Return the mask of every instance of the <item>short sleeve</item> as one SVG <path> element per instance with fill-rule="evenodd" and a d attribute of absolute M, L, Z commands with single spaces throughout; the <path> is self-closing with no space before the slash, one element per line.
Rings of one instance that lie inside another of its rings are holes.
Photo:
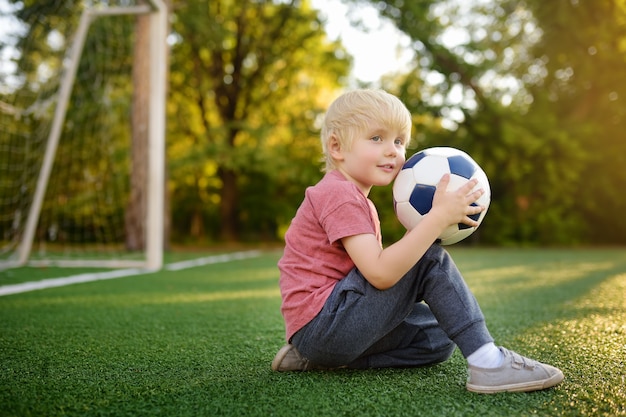
<path fill-rule="evenodd" d="M 361 234 L 376 234 L 376 230 L 371 218 L 371 212 L 366 202 L 358 201 L 353 200 L 340 205 L 326 216 L 321 222 L 331 244 L 336 242 L 346 237 Z"/>
<path fill-rule="evenodd" d="M 376 220 L 372 218 L 373 214 L 369 201 L 352 182 L 344 180 L 334 182 L 332 187 L 327 187 L 313 191 L 309 197 L 312 202 L 317 219 L 327 235 L 328 241 L 332 244 L 345 237 L 360 234 L 377 234 Z"/>

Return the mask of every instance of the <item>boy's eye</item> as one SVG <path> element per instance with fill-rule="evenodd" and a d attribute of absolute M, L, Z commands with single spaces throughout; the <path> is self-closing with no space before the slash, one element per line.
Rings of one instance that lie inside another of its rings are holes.
<path fill-rule="evenodd" d="M 395 141 L 396 144 L 400 145 L 404 145 L 404 140 L 401 138 L 396 138 Z"/>
<path fill-rule="evenodd" d="M 371 140 L 375 142 L 383 141 L 382 140 L 382 138 L 378 135 L 371 137 Z"/>

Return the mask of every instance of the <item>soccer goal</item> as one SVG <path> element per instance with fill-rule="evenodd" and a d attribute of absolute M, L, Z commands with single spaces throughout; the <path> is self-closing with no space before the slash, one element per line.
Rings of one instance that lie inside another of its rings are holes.
<path fill-rule="evenodd" d="M 162 0 L 73 0 L 49 2 L 23 2 L 0 0 L 0 269 L 26 265 L 160 268 L 162 264 L 164 219 L 164 154 L 167 11 Z"/>

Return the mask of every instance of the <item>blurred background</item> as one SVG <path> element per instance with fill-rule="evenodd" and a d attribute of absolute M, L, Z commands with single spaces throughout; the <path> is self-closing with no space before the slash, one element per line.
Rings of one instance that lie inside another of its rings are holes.
<path fill-rule="evenodd" d="M 626 244 L 626 2 L 622 0 L 400 0 L 378 1 L 322 0 L 172 0 L 168 3 L 165 200 L 165 246 L 206 246 L 236 243 L 279 243 L 307 188 L 321 178 L 318 126 L 328 104 L 344 90 L 357 87 L 383 88 L 401 98 L 414 116 L 413 141 L 407 155 L 429 146 L 453 146 L 468 152 L 489 175 L 493 199 L 484 223 L 463 245 L 617 245 Z M 146 148 L 131 148 L 141 122 L 122 121 L 149 103 L 149 90 L 135 89 L 140 79 L 103 83 L 97 74 L 104 68 L 130 75 L 141 63 L 148 28 L 140 17 L 106 19 L 90 28 L 63 130 L 78 142 L 60 142 L 53 169 L 69 168 L 55 182 L 51 179 L 44 206 L 53 207 L 54 226 L 40 225 L 37 235 L 45 241 L 100 239 L 97 212 L 110 219 L 115 213 L 126 219 L 112 228 L 124 233 L 125 246 L 135 249 L 145 244 L 134 230 L 145 209 L 127 154 L 144 155 Z M 18 239 L 21 220 L 30 203 L 21 197 L 34 183 L 29 168 L 39 166 L 45 140 L 31 142 L 51 112 L 43 105 L 56 94 L 45 87 L 57 76 L 82 9 L 100 4 L 128 6 L 130 2 L 0 0 L 0 237 L 5 243 Z M 385 243 L 393 242 L 405 232 L 394 216 L 390 187 L 373 190 L 371 197 L 379 209 Z M 80 204 L 89 194 L 104 201 L 103 205 Z M 71 238 L 68 229 L 83 230 L 80 238 Z M 100 187 L 116 183 L 109 194 Z M 89 179 L 89 185 L 79 184 L 78 178 Z M 126 161 L 112 166 L 108 160 Z"/>

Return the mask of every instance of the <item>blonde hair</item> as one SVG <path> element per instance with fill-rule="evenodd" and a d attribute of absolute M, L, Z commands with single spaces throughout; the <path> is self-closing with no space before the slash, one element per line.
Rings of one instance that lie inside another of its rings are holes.
<path fill-rule="evenodd" d="M 379 89 L 359 89 L 347 92 L 338 97 L 329 107 L 326 113 L 321 130 L 321 138 L 323 157 L 325 164 L 324 171 L 329 171 L 335 168 L 335 164 L 328 151 L 328 146 L 333 136 L 337 139 L 341 147 L 349 150 L 356 136 L 373 124 L 379 124 L 385 127 L 396 129 L 403 132 L 407 147 L 409 143 L 412 124 L 411 114 L 403 103 L 395 96 Z"/>

